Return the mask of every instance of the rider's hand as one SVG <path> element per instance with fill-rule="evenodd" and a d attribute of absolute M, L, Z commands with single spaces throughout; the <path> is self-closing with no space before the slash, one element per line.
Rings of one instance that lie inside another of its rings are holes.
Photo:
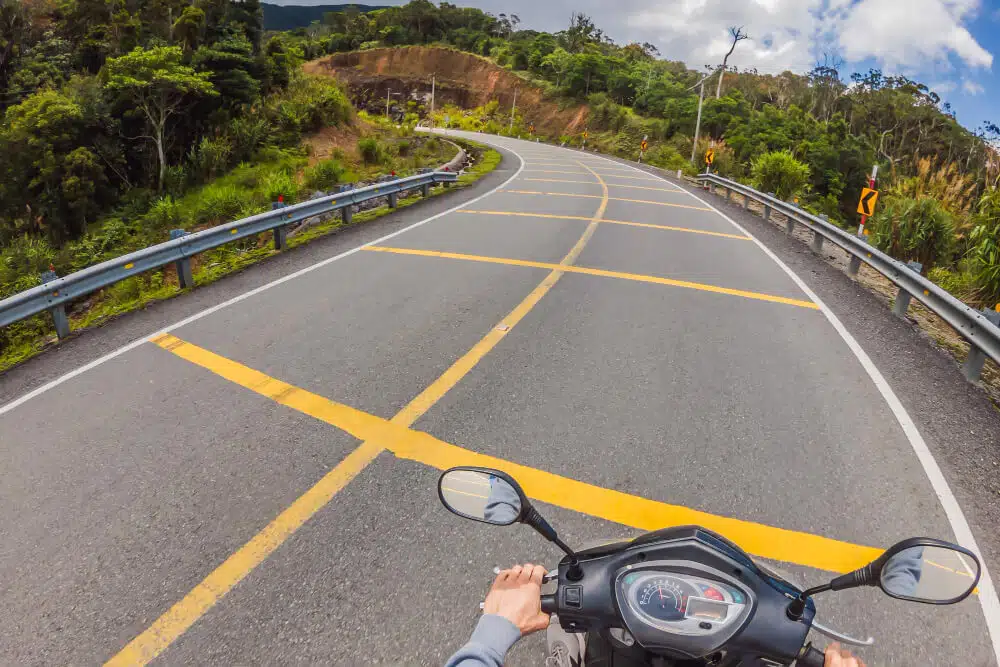
<path fill-rule="evenodd" d="M 542 566 L 527 564 L 519 565 L 500 572 L 485 600 L 484 613 L 502 616 L 512 622 L 521 632 L 522 636 L 547 628 L 549 624 L 549 615 L 541 612 L 540 599 L 542 582 L 546 571 Z"/>
<path fill-rule="evenodd" d="M 852 655 L 848 650 L 842 649 L 839 644 L 835 643 L 828 646 L 825 652 L 825 658 L 824 667 L 865 667 L 864 663 Z"/>

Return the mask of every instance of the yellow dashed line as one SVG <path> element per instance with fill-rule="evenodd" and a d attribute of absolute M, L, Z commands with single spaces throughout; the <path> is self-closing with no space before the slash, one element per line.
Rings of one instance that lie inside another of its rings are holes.
<path fill-rule="evenodd" d="M 542 262 L 435 251 L 381 246 L 367 246 L 361 249 L 366 251 L 443 258 L 536 268 L 550 269 L 582 274 L 665 285 L 734 296 L 818 310 L 818 306 L 814 302 L 704 284 L 646 275 L 620 272 L 573 266 L 566 266 Z"/>
<path fill-rule="evenodd" d="M 601 223 L 606 224 L 620 225 L 697 234 L 748 241 L 750 237 L 734 234 L 655 224 L 603 219 Z M 554 219 L 577 220 L 586 221 L 591 219 L 583 216 L 576 216 L 536 213 L 512 212 L 480 210 L 461 209 L 455 212 L 472 214 L 500 216 L 528 217 Z"/>
<path fill-rule="evenodd" d="M 696 206 L 653 201 L 611 197 L 610 201 L 618 201 L 671 207 L 705 211 L 713 211 L 709 208 Z M 582 198 L 601 198 L 597 195 L 563 193 L 505 189 L 497 192 L 507 193 L 533 195 L 556 196 Z"/>
<path fill-rule="evenodd" d="M 608 183 L 608 187 L 617 187 L 653 191 L 678 193 L 683 191 L 673 188 L 662 188 L 613 183 Z M 522 180 L 529 182 L 560 183 L 586 184 L 591 185 L 596 185 L 597 183 L 593 181 L 586 181 L 563 179 L 545 179 L 527 178 Z"/>

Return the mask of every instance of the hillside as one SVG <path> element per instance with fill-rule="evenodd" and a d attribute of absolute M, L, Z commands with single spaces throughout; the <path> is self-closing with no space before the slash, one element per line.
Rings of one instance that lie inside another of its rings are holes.
<path fill-rule="evenodd" d="M 264 29 L 271 31 L 285 31 L 309 26 L 315 21 L 322 22 L 325 14 L 331 12 L 340 12 L 351 6 L 355 6 L 363 13 L 386 7 L 351 3 L 323 5 L 278 5 L 267 3 L 262 3 Z"/>
<path fill-rule="evenodd" d="M 403 92 L 406 100 L 418 102 L 429 110 L 432 74 L 436 76 L 436 105 L 439 109 L 450 104 L 469 110 L 496 101 L 501 109 L 510 109 L 514 101 L 514 91 L 517 90 L 517 107 L 519 115 L 535 125 L 539 133 L 555 136 L 580 132 L 586 127 L 589 111 L 585 104 L 562 105 L 520 77 L 482 57 L 448 48 L 412 46 L 400 48 L 386 48 L 335 54 L 305 64 L 306 73 L 332 75 L 347 85 L 354 104 L 384 114 L 387 92 Z"/>

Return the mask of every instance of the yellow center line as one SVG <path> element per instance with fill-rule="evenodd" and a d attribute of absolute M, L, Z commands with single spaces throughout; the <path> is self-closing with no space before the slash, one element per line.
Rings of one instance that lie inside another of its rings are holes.
<path fill-rule="evenodd" d="M 618 201 L 662 206 L 680 208 L 704 211 L 713 211 L 710 208 L 697 206 L 653 201 L 610 197 L 610 201 Z M 579 194 L 522 190 L 504 189 L 497 192 L 507 193 L 533 195 L 556 196 L 582 198 L 601 198 L 597 195 Z"/>
<path fill-rule="evenodd" d="M 502 469 L 515 477 L 529 496 L 535 500 L 646 531 L 681 525 L 699 525 L 721 534 L 756 556 L 841 573 L 851 571 L 882 555 L 880 549 L 841 541 L 821 536 L 713 514 L 604 488 L 465 449 L 430 435 L 291 386 L 170 335 L 153 341 L 177 355 L 239 385 L 336 427 L 400 458 L 443 470 L 462 464 Z"/>
<path fill-rule="evenodd" d="M 176 355 L 210 370 L 233 382 L 322 421 L 335 425 L 363 441 L 361 445 L 242 547 L 217 567 L 191 591 L 169 609 L 105 664 L 110 666 L 144 665 L 158 656 L 296 531 L 378 456 L 394 438 L 385 436 L 386 429 L 393 433 L 400 428 L 406 430 L 450 390 L 521 321 L 564 274 L 563 268 L 574 262 L 593 233 L 607 206 L 607 189 L 604 185 L 604 197 L 590 224 L 567 255 L 537 287 L 482 339 L 389 421 L 328 400 L 274 379 L 167 334 L 157 337 L 153 342 Z"/>
<path fill-rule="evenodd" d="M 582 175 L 586 175 L 586 173 L 581 171 L 571 171 L 549 170 L 545 170 L 525 168 L 522 173 L 535 173 L 558 174 Z"/>
<path fill-rule="evenodd" d="M 367 246 L 362 249 L 367 251 L 452 259 L 517 266 L 558 270 L 574 273 L 648 283 L 658 284 L 741 297 L 754 300 L 777 303 L 810 309 L 819 310 L 818 304 L 808 301 L 718 286 L 653 276 L 574 266 L 567 266 L 543 262 L 436 251 L 380 246 Z"/>
<path fill-rule="evenodd" d="M 747 241 L 752 240 L 748 236 L 680 227 L 637 222 L 602 219 L 600 223 L 605 224 L 619 225 L 698 234 Z M 515 212 L 461 209 L 455 212 L 484 215 L 524 217 L 589 221 L 588 217 L 537 213 Z"/>
<path fill-rule="evenodd" d="M 614 183 L 608 183 L 608 187 L 616 187 L 654 191 L 678 193 L 683 191 L 673 188 L 662 188 Z M 593 181 L 587 181 L 563 179 L 548 179 L 526 178 L 522 181 L 529 182 L 558 183 L 566 183 L 581 184 L 596 185 L 597 183 Z"/>

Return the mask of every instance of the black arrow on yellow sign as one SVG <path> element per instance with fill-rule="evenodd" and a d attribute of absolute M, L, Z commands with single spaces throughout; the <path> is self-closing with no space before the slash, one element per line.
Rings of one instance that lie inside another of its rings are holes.
<path fill-rule="evenodd" d="M 864 188 L 858 206 L 857 212 L 862 215 L 869 216 L 873 215 L 874 209 L 879 195 L 878 191 L 868 188 Z"/>

